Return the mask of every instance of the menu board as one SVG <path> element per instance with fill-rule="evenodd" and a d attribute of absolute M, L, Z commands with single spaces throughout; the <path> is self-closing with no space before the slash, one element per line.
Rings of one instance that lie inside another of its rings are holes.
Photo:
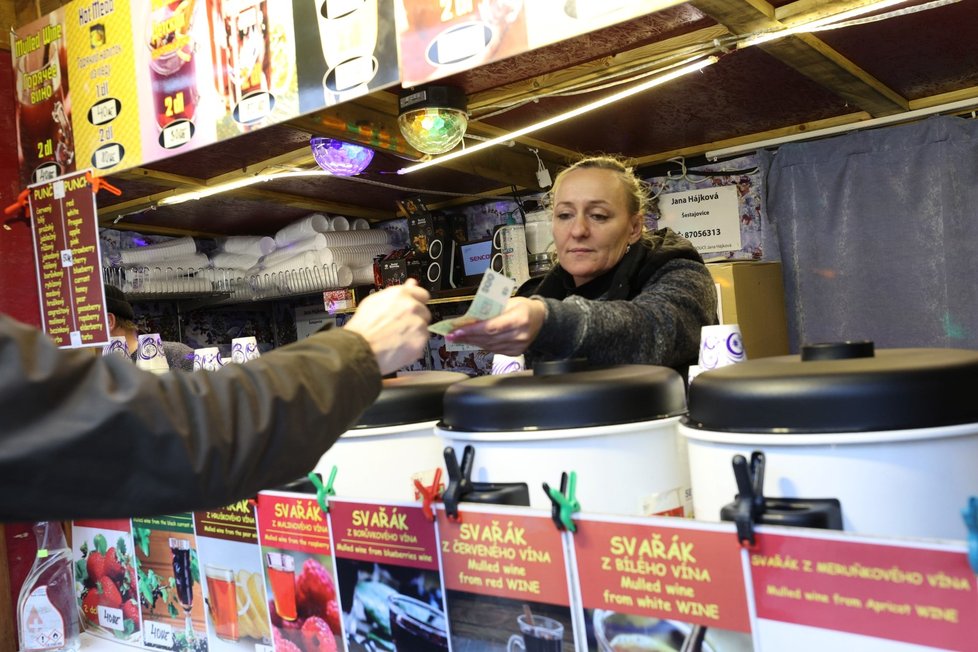
<path fill-rule="evenodd" d="M 74 82 L 71 90 L 72 122 L 76 156 L 79 166 L 111 171 L 141 159 L 139 135 L 140 131 L 136 90 L 135 49 L 129 2 L 74 2 L 64 7 L 67 38 L 69 78 Z"/>
<path fill-rule="evenodd" d="M 91 185 L 82 172 L 29 187 L 29 203 L 41 307 L 42 329 L 61 347 L 93 346 L 107 344 L 109 337 L 107 315 L 105 307 L 100 248 L 95 200 Z"/>
<path fill-rule="evenodd" d="M 563 536 L 549 517 L 530 510 L 498 509 L 465 506 L 459 513 L 458 520 L 449 519 L 440 511 L 438 522 L 442 561 L 446 584 L 452 648 L 457 650 L 488 651 L 502 648 L 554 652 L 577 649 L 578 633 L 575 629 L 568 582 L 568 571 Z"/>
<path fill-rule="evenodd" d="M 978 597 L 975 574 L 959 546 L 852 538 L 842 534 L 808 531 L 792 533 L 784 529 L 762 528 L 749 558 L 758 619 L 757 638 L 763 649 L 826 650 L 863 649 L 868 639 L 926 646 L 931 649 L 963 651 L 975 649 L 974 623 L 978 621 Z"/>
<path fill-rule="evenodd" d="M 412 87 L 536 48 L 602 28 L 680 3 L 680 0 L 506 0 L 402 0 L 404 10 L 396 13 L 399 64 L 403 87 Z"/>
<path fill-rule="evenodd" d="M 196 512 L 194 518 L 199 564 L 198 573 L 205 602 L 208 606 L 205 618 L 210 652 L 239 652 L 243 649 L 254 650 L 273 642 L 268 612 L 261 557 L 258 546 L 257 519 L 254 507 L 247 499 L 219 509 Z"/>
<path fill-rule="evenodd" d="M 336 621 L 343 619 L 347 649 L 360 649 L 366 641 L 373 641 L 376 650 L 430 650 L 448 649 L 448 634 L 434 522 L 427 520 L 418 504 L 353 502 L 331 499 L 330 504 L 330 520 L 335 548 L 335 560 L 341 613 L 336 615 Z"/>
<path fill-rule="evenodd" d="M 18 159 L 21 172 L 21 182 L 25 187 L 34 183 L 50 181 L 76 169 L 76 162 L 68 70 L 68 47 L 65 35 L 65 8 L 63 7 L 42 18 L 23 26 L 11 34 L 11 46 L 15 85 L 15 113 L 18 137 Z"/>
<path fill-rule="evenodd" d="M 132 519 L 132 523 L 138 581 L 141 595 L 142 639 L 144 647 L 167 650 L 194 649 L 194 641 L 206 639 L 204 616 L 205 608 L 200 581 L 198 556 L 192 512 L 173 515 Z"/>
<path fill-rule="evenodd" d="M 327 513 L 312 495 L 272 491 L 259 493 L 257 514 L 250 500 L 198 513 L 117 521 L 76 521 L 73 525 L 73 546 L 79 605 L 87 632 L 154 650 L 210 649 L 216 652 L 250 652 L 342 650 L 491 652 L 498 651 L 674 652 L 685 649 L 718 652 L 857 650 L 879 652 L 974 649 L 973 623 L 978 622 L 978 590 L 964 542 L 889 539 L 798 528 L 757 526 L 755 547 L 742 549 L 733 524 L 700 522 L 683 518 L 575 515 L 576 533 L 558 530 L 547 511 L 518 507 L 463 504 L 455 520 L 436 504 L 434 522 L 427 519 L 419 503 L 330 499 Z"/>
<path fill-rule="evenodd" d="M 330 0 L 275 2 L 268 0 L 134 0 L 130 2 L 76 0 L 16 31 L 11 37 L 16 95 L 19 162 L 23 185 L 49 181 L 80 168 L 116 172 L 282 122 L 399 82 L 393 0 Z"/>
<path fill-rule="evenodd" d="M 318 649 L 343 649 L 342 628 L 339 617 L 333 553 L 328 517 L 313 495 L 269 491 L 260 493 L 258 499 L 259 542 L 269 596 L 268 604 L 273 640 L 289 642 L 301 652 L 314 652 Z"/>
<path fill-rule="evenodd" d="M 131 524 L 128 519 L 116 520 L 77 520 L 72 523 L 71 540 L 79 614 L 82 628 L 92 636 L 136 644 L 141 640 L 141 626 L 139 584 L 137 580 Z"/>
<path fill-rule="evenodd" d="M 682 519 L 662 518 L 600 520 L 596 517 L 581 517 L 573 539 L 584 621 L 590 623 L 588 645 L 590 650 L 647 649 L 678 649 L 686 639 L 701 636 L 710 649 L 732 652 L 749 652 L 753 649 L 742 552 L 731 525 L 714 525 Z"/>
<path fill-rule="evenodd" d="M 304 114 L 397 84 L 400 79 L 398 70 L 397 47 L 394 25 L 394 3 L 403 0 L 292 0 L 296 49 L 303 54 L 294 63 L 299 82 L 299 111 Z"/>

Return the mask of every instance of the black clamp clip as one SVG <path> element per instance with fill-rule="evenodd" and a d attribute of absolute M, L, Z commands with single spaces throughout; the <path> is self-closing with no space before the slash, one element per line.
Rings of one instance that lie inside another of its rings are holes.
<path fill-rule="evenodd" d="M 763 494 L 765 459 L 764 452 L 754 451 L 751 455 L 749 466 L 745 457 L 739 454 L 734 456 L 732 462 L 734 474 L 738 489 L 734 504 L 735 510 L 733 519 L 736 525 L 738 538 L 742 546 L 754 546 L 756 542 L 754 530 L 754 525 L 765 510 L 765 500 Z"/>
<path fill-rule="evenodd" d="M 473 486 L 470 477 L 474 464 L 475 450 L 473 446 L 467 444 L 463 451 L 462 461 L 460 466 L 454 450 L 451 446 L 444 448 L 444 456 L 448 478 L 447 486 L 441 497 L 447 516 L 454 520 L 458 520 L 458 507 L 464 496 L 472 491 Z"/>

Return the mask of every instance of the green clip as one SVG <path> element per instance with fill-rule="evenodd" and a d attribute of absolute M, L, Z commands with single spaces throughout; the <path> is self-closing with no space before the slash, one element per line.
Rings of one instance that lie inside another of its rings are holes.
<path fill-rule="evenodd" d="M 333 465 L 328 480 L 324 486 L 320 475 L 315 472 L 309 472 L 308 477 L 317 489 L 316 498 L 318 503 L 322 509 L 324 515 L 329 512 L 329 503 L 328 498 L 336 495 L 333 485 L 337 474 L 337 466 Z"/>
<path fill-rule="evenodd" d="M 555 517 L 558 517 L 560 522 L 567 531 L 576 532 L 576 525 L 572 518 L 573 514 L 580 511 L 581 507 L 580 503 L 576 498 L 576 471 L 571 471 L 568 476 L 566 496 L 560 490 L 548 486 L 547 491 L 554 504 Z"/>
<path fill-rule="evenodd" d="M 36 554 L 37 558 L 46 558 L 49 554 L 47 549 L 46 549 L 40 548 L 42 549 L 38 549 Z"/>

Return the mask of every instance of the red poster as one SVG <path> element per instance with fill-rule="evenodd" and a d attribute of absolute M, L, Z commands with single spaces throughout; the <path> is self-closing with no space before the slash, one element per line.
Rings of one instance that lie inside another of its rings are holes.
<path fill-rule="evenodd" d="M 379 649 L 447 649 L 448 635 L 443 598 L 444 593 L 438 563 L 435 524 L 426 519 L 420 505 L 407 503 L 350 502 L 333 499 L 330 503 L 330 519 L 334 536 L 336 572 L 339 583 L 338 590 L 348 649 L 360 649 L 359 641 L 373 640 Z"/>
<path fill-rule="evenodd" d="M 43 329 L 61 347 L 105 345 L 109 337 L 104 295 L 96 205 L 92 188 L 82 173 L 29 187 L 29 198 Z"/>
<path fill-rule="evenodd" d="M 875 540 L 862 541 L 837 535 L 765 533 L 758 536 L 758 547 L 750 554 L 751 568 L 758 618 L 950 650 L 974 650 L 974 623 L 978 621 L 978 599 L 974 571 L 970 570 L 964 546 L 914 545 Z M 777 649 L 779 636 L 769 635 L 763 621 L 759 627 L 760 641 L 765 649 Z M 790 629 L 777 629 L 780 634 L 791 633 Z M 843 646 L 845 638 L 835 637 Z"/>
<path fill-rule="evenodd" d="M 544 650 L 576 649 L 576 640 L 570 603 L 564 537 L 547 514 L 520 508 L 467 506 L 459 512 L 459 520 L 448 519 L 441 511 L 437 516 L 453 649 L 507 649 Z"/>
<path fill-rule="evenodd" d="M 434 524 L 427 520 L 419 506 L 411 505 L 359 503 L 334 500 L 331 504 L 331 519 L 333 525 L 337 557 L 377 563 L 392 563 L 403 566 L 437 571 L 438 567 Z"/>
<path fill-rule="evenodd" d="M 573 540 L 585 619 L 592 622 L 591 649 L 616 649 L 618 644 L 637 636 L 653 645 L 665 647 L 698 635 L 703 636 L 709 648 L 744 652 L 753 650 L 742 554 L 733 525 L 699 523 L 682 519 L 658 518 L 603 520 L 581 517 Z"/>
<path fill-rule="evenodd" d="M 459 522 L 440 517 L 439 524 L 443 565 L 448 589 L 569 606 L 567 576 L 561 534 L 548 516 L 495 512 L 484 513 L 462 510 Z"/>
<path fill-rule="evenodd" d="M 33 183 L 48 181 L 75 170 L 76 166 L 68 75 L 68 56 L 63 7 L 42 18 L 23 26 L 10 35 L 15 77 L 16 115 L 18 130 L 18 154 L 22 183 L 26 186 Z"/>
<path fill-rule="evenodd" d="M 313 652 L 315 648 L 308 640 L 320 641 L 332 636 L 333 640 L 317 644 L 342 650 L 342 633 L 327 514 L 312 495 L 280 492 L 261 492 L 258 497 L 258 517 L 259 539 L 268 597 L 268 610 L 274 639 L 288 640 L 302 652 Z M 311 632 L 307 638 L 304 631 Z"/>

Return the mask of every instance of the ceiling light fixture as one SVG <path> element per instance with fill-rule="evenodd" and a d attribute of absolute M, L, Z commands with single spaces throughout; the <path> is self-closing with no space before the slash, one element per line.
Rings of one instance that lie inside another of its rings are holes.
<path fill-rule="evenodd" d="M 536 131 L 565 121 L 632 96 L 685 75 L 702 69 L 717 62 L 716 55 L 689 62 L 690 58 L 683 62 L 678 68 L 637 85 L 576 108 L 506 134 L 490 139 L 469 147 L 398 170 L 398 174 L 407 174 L 495 146 Z"/>
<path fill-rule="evenodd" d="M 354 176 L 363 172 L 373 159 L 374 151 L 367 147 L 325 137 L 312 137 L 309 142 L 315 160 L 322 169 L 336 176 Z"/>
<path fill-rule="evenodd" d="M 162 198 L 156 202 L 156 206 L 168 206 L 206 198 L 218 194 L 281 178 L 289 178 L 311 176 L 336 176 L 331 173 L 318 169 L 310 170 L 291 170 L 257 175 L 181 193 Z"/>
<path fill-rule="evenodd" d="M 456 87 L 432 85 L 415 90 L 403 90 L 399 96 L 399 106 L 398 125 L 402 134 L 409 144 L 420 152 L 432 155 L 444 153 L 456 147 L 461 141 L 467 128 L 468 120 L 466 109 L 466 98 L 462 90 Z"/>

